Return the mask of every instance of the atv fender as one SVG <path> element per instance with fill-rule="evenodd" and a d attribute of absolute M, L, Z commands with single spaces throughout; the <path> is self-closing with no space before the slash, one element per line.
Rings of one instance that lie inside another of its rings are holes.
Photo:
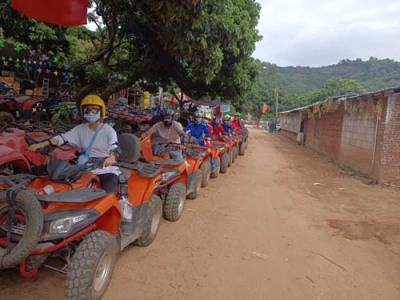
<path fill-rule="evenodd" d="M 97 201 L 93 208 L 97 210 L 100 213 L 100 217 L 95 221 L 96 228 L 99 230 L 103 230 L 108 232 L 116 236 L 119 236 L 119 231 L 122 219 L 121 209 L 118 200 L 114 194 L 111 193 Z"/>
<path fill-rule="evenodd" d="M 31 168 L 29 163 L 27 159 L 20 153 L 15 151 L 15 149 L 8 147 L 4 145 L 0 145 L 0 165 L 6 164 L 7 163 L 11 163 L 26 170 L 31 171 Z"/>

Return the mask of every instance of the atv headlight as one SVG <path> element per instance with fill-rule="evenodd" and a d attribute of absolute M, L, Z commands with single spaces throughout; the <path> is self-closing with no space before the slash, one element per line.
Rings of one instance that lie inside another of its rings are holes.
<path fill-rule="evenodd" d="M 161 183 L 165 183 L 169 181 L 172 178 L 178 175 L 179 172 L 175 171 L 169 171 L 167 172 L 166 172 L 162 174 L 162 178 Z"/>
<path fill-rule="evenodd" d="M 50 223 L 49 230 L 49 234 L 55 234 L 68 233 L 74 225 L 84 220 L 88 217 L 88 213 L 84 213 L 79 215 L 67 217 L 61 219 L 55 220 Z"/>
<path fill-rule="evenodd" d="M 219 150 L 221 152 L 225 151 L 225 147 L 223 146 L 224 147 L 220 147 Z"/>
<path fill-rule="evenodd" d="M 61 210 L 51 213 L 44 215 L 44 233 L 40 241 L 49 241 L 53 240 L 66 238 L 83 229 L 94 222 L 100 216 L 99 212 L 95 209 L 81 209 L 77 210 Z"/>

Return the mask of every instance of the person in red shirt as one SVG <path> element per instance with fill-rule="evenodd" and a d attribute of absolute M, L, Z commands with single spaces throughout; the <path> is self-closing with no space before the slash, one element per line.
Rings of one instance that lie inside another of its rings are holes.
<path fill-rule="evenodd" d="M 234 115 L 234 119 L 230 122 L 232 126 L 237 133 L 241 134 L 242 131 L 244 127 L 244 125 L 241 119 L 240 120 L 240 115 L 239 113 L 235 113 Z"/>
<path fill-rule="evenodd" d="M 210 125 L 212 128 L 212 133 L 210 130 L 210 134 L 213 138 L 213 136 L 227 135 L 227 134 L 224 129 L 221 123 L 219 122 L 218 122 L 216 118 L 213 118 L 213 119 Z"/>

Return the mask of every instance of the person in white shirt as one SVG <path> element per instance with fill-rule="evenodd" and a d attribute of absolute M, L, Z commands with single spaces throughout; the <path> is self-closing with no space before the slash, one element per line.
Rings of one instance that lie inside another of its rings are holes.
<path fill-rule="evenodd" d="M 88 95 L 82 101 L 80 107 L 81 114 L 87 122 L 79 125 L 67 132 L 40 143 L 33 144 L 28 148 L 32 151 L 36 151 L 41 148 L 50 145 L 54 145 L 59 146 L 67 142 L 68 143 L 76 146 L 85 151 L 90 161 L 102 162 L 102 168 L 97 168 L 91 171 L 93 173 L 99 176 L 101 187 L 108 193 L 112 193 L 116 191 L 118 183 L 118 176 L 120 172 L 119 168 L 114 165 L 120 153 L 120 149 L 118 143 L 117 135 L 114 129 L 107 124 L 102 123 L 106 113 L 106 109 L 104 101 L 98 95 Z"/>

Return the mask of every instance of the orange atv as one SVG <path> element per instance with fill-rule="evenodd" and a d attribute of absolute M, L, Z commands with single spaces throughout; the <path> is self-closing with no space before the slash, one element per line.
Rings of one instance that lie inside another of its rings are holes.
<path fill-rule="evenodd" d="M 183 161 L 170 158 L 169 151 L 172 149 L 182 148 L 182 145 L 172 143 L 164 144 L 165 150 L 161 155 L 156 155 L 153 153 L 152 142 L 152 137 L 146 137 L 141 142 L 141 147 L 142 159 L 147 162 L 150 162 L 161 167 L 163 171 L 163 178 L 169 178 L 158 190 L 158 194 L 164 202 L 164 215 L 167 220 L 172 221 L 177 221 L 180 217 L 183 211 L 185 198 L 192 199 L 196 199 L 200 190 L 201 184 L 201 171 L 198 170 L 199 164 L 192 164 L 192 165 L 185 160 Z"/>
<path fill-rule="evenodd" d="M 118 253 L 127 246 L 133 243 L 138 246 L 146 246 L 152 243 L 158 233 L 162 211 L 162 201 L 154 192 L 163 181 L 160 168 L 154 165 L 137 162 L 138 155 L 125 146 L 136 142 L 137 138 L 131 134 L 121 134 L 119 138 L 122 154 L 118 163 L 122 172 L 119 178 L 119 189 L 114 193 L 107 194 L 99 186 L 98 176 L 83 170 L 81 166 L 72 165 L 65 161 L 51 161 L 48 166 L 48 177 L 38 177 L 28 174 L 13 175 L 0 178 L 0 269 L 10 268 L 19 265 L 21 276 L 32 277 L 37 273 L 38 269 L 49 256 L 60 259 L 66 267 L 43 265 L 66 275 L 65 288 L 66 299 L 100 299 L 104 294 L 109 284 Z"/>
<path fill-rule="evenodd" d="M 199 168 L 202 172 L 202 176 L 201 187 L 207 187 L 209 182 L 210 178 L 214 178 L 218 177 L 220 169 L 220 160 L 219 155 L 220 151 L 220 147 L 203 147 L 196 144 L 187 144 L 186 146 L 188 150 L 191 149 L 190 153 L 193 153 L 198 156 L 200 153 L 202 158 L 201 163 Z M 187 161 L 190 155 L 187 154 Z M 197 155 L 196 152 L 200 152 Z"/>
<path fill-rule="evenodd" d="M 211 147 L 215 149 L 219 149 L 220 165 L 220 173 L 226 173 L 229 166 L 230 167 L 232 163 L 232 149 L 234 144 L 230 141 L 230 138 L 223 136 L 218 136 L 217 138 L 211 141 Z"/>

